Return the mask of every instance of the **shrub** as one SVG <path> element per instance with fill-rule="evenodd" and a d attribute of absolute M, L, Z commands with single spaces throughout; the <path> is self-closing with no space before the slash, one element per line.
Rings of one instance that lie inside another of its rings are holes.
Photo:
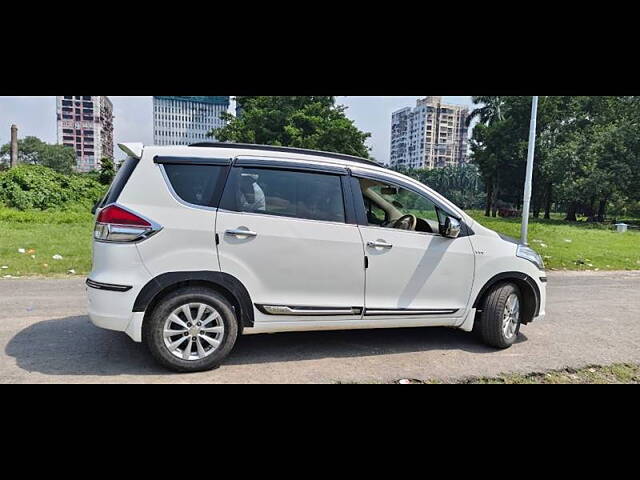
<path fill-rule="evenodd" d="M 75 204 L 88 211 L 104 194 L 107 188 L 89 177 L 76 174 L 64 175 L 44 166 L 20 165 L 10 170 L 0 173 L 0 203 L 21 210 L 39 209 L 44 210 L 71 206 Z"/>

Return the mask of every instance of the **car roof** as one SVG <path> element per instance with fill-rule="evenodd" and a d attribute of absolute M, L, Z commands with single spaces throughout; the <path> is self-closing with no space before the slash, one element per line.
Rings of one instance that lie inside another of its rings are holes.
<path fill-rule="evenodd" d="M 281 152 L 308 155 L 344 160 L 346 161 L 382 167 L 383 165 L 375 161 L 361 157 L 338 153 L 292 147 L 277 146 L 271 145 L 262 145 L 238 143 L 212 142 L 203 142 L 194 144 L 188 146 L 193 147 L 220 148 L 238 148 L 242 149 L 275 152 Z"/>
<path fill-rule="evenodd" d="M 158 156 L 171 156 L 175 155 L 191 157 L 195 156 L 213 158 L 222 156 L 226 158 L 245 157 L 267 157 L 280 160 L 290 160 L 328 165 L 347 167 L 362 167 L 392 173 L 384 165 L 372 160 L 344 154 L 305 149 L 300 148 L 236 143 L 208 142 L 189 145 L 157 146 L 144 146 L 145 155 Z M 120 144 L 120 149 L 131 155 L 132 146 L 136 146 L 139 153 L 135 158 L 142 158 L 142 144 Z"/>

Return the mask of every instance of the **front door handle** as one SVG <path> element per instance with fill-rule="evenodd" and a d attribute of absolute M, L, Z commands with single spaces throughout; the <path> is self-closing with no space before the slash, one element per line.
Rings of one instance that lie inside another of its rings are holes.
<path fill-rule="evenodd" d="M 257 233 L 249 230 L 247 229 L 238 228 L 238 229 L 225 230 L 225 234 L 230 235 L 236 236 L 255 237 L 257 236 Z"/>
<path fill-rule="evenodd" d="M 377 248 L 390 249 L 394 246 L 393 245 L 385 242 L 376 241 L 374 242 L 368 242 L 367 245 L 370 248 Z"/>

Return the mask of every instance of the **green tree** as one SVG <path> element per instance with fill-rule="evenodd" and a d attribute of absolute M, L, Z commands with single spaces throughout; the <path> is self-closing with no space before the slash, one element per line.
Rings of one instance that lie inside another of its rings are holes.
<path fill-rule="evenodd" d="M 428 170 L 426 169 L 407 169 L 399 168 L 398 171 L 415 179 L 428 186 L 439 193 L 444 196 L 463 209 L 480 208 L 482 204 L 482 192 L 484 188 L 479 170 L 477 166 L 470 164 L 464 164 L 457 166 L 450 166 Z"/>
<path fill-rule="evenodd" d="M 98 177 L 99 182 L 104 185 L 110 185 L 115 175 L 115 166 L 113 160 L 105 156 L 101 161 L 101 165 Z"/>
<path fill-rule="evenodd" d="M 540 96 L 536 150 L 534 162 L 532 202 L 532 213 L 537 217 L 543 209 L 545 218 L 549 218 L 552 205 L 565 209 L 567 220 L 576 221 L 579 214 L 596 221 L 605 220 L 608 205 L 633 205 L 640 197 L 640 97 L 632 96 Z M 500 111 L 503 119 L 496 121 L 478 114 L 482 122 L 474 128 L 471 144 L 473 162 L 478 166 L 487 185 L 486 215 L 494 214 L 499 202 L 506 201 L 519 207 L 522 194 L 531 101 L 531 97 L 501 96 Z"/>
<path fill-rule="evenodd" d="M 473 110 L 467 118 L 466 122 L 469 126 L 475 118 L 480 122 L 474 129 L 471 141 L 472 161 L 479 167 L 485 187 L 486 198 L 485 203 L 485 216 L 496 215 L 500 197 L 511 193 L 504 190 L 511 190 L 509 183 L 504 181 L 512 174 L 511 170 L 517 167 L 514 156 L 520 149 L 522 139 L 520 129 L 518 130 L 521 102 L 517 100 L 524 97 L 494 96 L 475 96 L 471 99 L 478 107 Z"/>
<path fill-rule="evenodd" d="M 40 153 L 47 144 L 38 138 L 33 136 L 28 136 L 22 139 L 18 139 L 18 163 L 29 164 L 37 164 L 39 159 Z M 0 157 L 3 163 L 8 163 L 10 154 L 10 142 L 0 147 Z"/>
<path fill-rule="evenodd" d="M 73 148 L 54 144 L 50 145 L 35 137 L 29 136 L 22 139 L 18 140 L 18 163 L 22 164 L 39 165 L 45 166 L 53 169 L 61 173 L 67 174 L 72 172 L 76 162 L 75 152 Z M 0 149 L 0 157 L 3 162 L 7 162 L 10 154 L 10 144 L 5 144 Z"/>
<path fill-rule="evenodd" d="M 505 100 L 504 102 L 505 97 L 499 96 L 472 96 L 472 101 L 475 105 L 479 105 L 469 115 L 466 120 L 466 125 L 469 126 L 474 119 L 478 119 L 481 124 L 490 125 L 495 122 L 504 120 Z"/>
<path fill-rule="evenodd" d="M 39 153 L 38 161 L 34 162 L 33 163 L 48 167 L 60 173 L 67 174 L 72 173 L 74 168 L 76 165 L 76 156 L 74 148 L 62 145 L 45 145 Z"/>
<path fill-rule="evenodd" d="M 369 149 L 366 145 L 366 140 L 370 137 L 370 133 L 361 132 L 345 114 L 346 107 L 336 105 L 334 96 L 240 96 L 235 99 L 240 115 L 222 114 L 228 123 L 225 127 L 209 132 L 208 136 L 215 136 L 219 141 L 230 142 L 285 146 L 321 150 L 369 158 Z"/>

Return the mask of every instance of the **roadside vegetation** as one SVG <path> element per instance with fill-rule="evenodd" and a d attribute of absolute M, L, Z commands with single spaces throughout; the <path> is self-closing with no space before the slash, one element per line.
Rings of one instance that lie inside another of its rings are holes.
<path fill-rule="evenodd" d="M 36 275 L 64 275 L 85 274 L 90 271 L 91 259 L 91 235 L 93 223 L 92 207 L 104 194 L 107 187 L 99 181 L 99 176 L 94 174 L 63 173 L 41 164 L 23 164 L 6 171 L 0 172 L 0 277 L 16 277 Z"/>
<path fill-rule="evenodd" d="M 0 277 L 15 277 L 39 275 L 55 276 L 60 275 L 87 274 L 91 268 L 91 239 L 93 224 L 93 217 L 90 211 L 80 209 L 65 211 L 56 210 L 44 211 L 20 211 L 0 206 Z"/>
<path fill-rule="evenodd" d="M 563 220 L 563 214 L 552 215 L 552 219 L 531 219 L 529 226 L 529 243 L 543 258 L 548 270 L 640 270 L 640 229 L 634 229 L 624 233 L 617 233 L 610 225 L 587 222 L 568 222 Z M 485 217 L 482 211 L 467 211 L 481 225 L 503 234 L 516 238 L 520 237 L 521 218 Z"/>
<path fill-rule="evenodd" d="M 570 368 L 542 373 L 518 374 L 507 374 L 494 377 L 485 377 L 469 378 L 451 382 L 440 380 L 429 380 L 424 382 L 416 380 L 401 380 L 395 383 L 422 384 L 445 384 L 449 383 L 462 384 L 640 384 L 640 364 L 614 364 L 609 366 L 593 366 L 577 369 Z"/>

